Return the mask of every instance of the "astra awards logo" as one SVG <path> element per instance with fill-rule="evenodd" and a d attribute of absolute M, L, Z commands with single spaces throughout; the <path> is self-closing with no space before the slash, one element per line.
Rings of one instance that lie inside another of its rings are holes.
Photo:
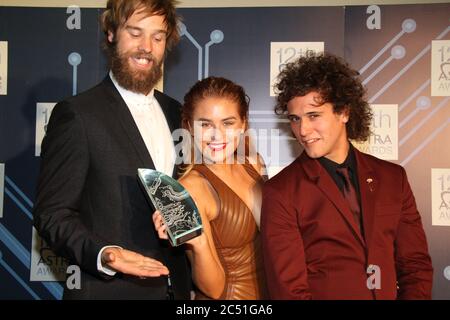
<path fill-rule="evenodd" d="M 274 88 L 277 78 L 279 74 L 287 64 L 293 62 L 300 57 L 305 55 L 309 52 L 319 53 L 324 51 L 325 42 L 271 42 L 270 55 L 270 96 L 273 97 L 277 95 Z"/>
<path fill-rule="evenodd" d="M 431 76 L 432 82 L 431 86 L 432 92 L 432 96 L 450 96 L 450 40 L 433 40 L 432 43 L 432 59 Z"/>
<path fill-rule="evenodd" d="M 64 281 L 66 278 L 66 271 L 68 264 L 67 260 L 54 254 L 45 242 L 45 241 L 40 238 L 35 228 L 33 228 L 32 237 L 31 267 L 30 270 L 30 281 Z"/>
<path fill-rule="evenodd" d="M 0 95 L 7 95 L 7 76 L 8 56 L 8 42 L 4 41 L 0 41 Z"/>
<path fill-rule="evenodd" d="M 52 111 L 56 103 L 46 103 L 38 102 L 36 110 L 36 124 L 35 147 L 35 156 L 39 158 L 41 151 L 41 144 L 46 132 L 46 128 Z M 79 6 L 75 5 L 68 6 L 65 14 L 69 15 L 66 20 L 66 26 L 68 30 L 73 31 L 81 30 L 82 26 L 81 19 L 81 10 Z M 67 61 L 72 69 L 72 95 L 76 95 L 78 90 L 78 67 L 82 62 L 82 56 L 77 52 L 72 52 L 67 56 Z"/>
<path fill-rule="evenodd" d="M 450 226 L 450 168 L 443 169 L 441 168 L 433 168 L 431 174 L 432 202 L 432 226 Z"/>
<path fill-rule="evenodd" d="M 373 113 L 371 128 L 372 133 L 367 141 L 363 143 L 357 142 L 352 143 L 361 151 L 365 153 L 370 154 L 384 160 L 398 160 L 398 105 L 394 104 L 375 104 L 371 105 Z"/>

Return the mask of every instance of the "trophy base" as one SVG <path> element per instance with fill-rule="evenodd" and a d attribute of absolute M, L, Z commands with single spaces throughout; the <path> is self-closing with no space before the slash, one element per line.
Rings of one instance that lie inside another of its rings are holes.
<path fill-rule="evenodd" d="M 192 229 L 188 232 L 184 234 L 174 238 L 169 236 L 169 240 L 172 246 L 178 246 L 202 234 L 202 227 L 200 226 L 196 229 Z"/>

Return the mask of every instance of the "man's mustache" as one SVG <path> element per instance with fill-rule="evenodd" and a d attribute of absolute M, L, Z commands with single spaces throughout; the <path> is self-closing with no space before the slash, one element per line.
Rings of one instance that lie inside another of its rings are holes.
<path fill-rule="evenodd" d="M 154 63 L 156 63 L 156 58 L 150 53 L 148 53 L 140 51 L 141 52 L 134 52 L 128 55 L 128 56 L 139 59 L 147 59 L 153 62 Z"/>

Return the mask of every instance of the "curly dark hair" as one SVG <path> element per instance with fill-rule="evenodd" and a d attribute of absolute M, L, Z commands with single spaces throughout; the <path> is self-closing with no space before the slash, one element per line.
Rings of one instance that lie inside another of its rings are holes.
<path fill-rule="evenodd" d="M 351 68 L 344 60 L 334 55 L 327 53 L 319 53 L 309 52 L 308 54 L 291 63 L 287 64 L 278 77 L 278 81 L 275 86 L 278 93 L 277 102 L 275 109 L 275 113 L 280 115 L 286 113 L 288 102 L 295 97 L 302 96 L 314 91 L 319 93 L 322 99 L 321 103 L 331 103 L 333 106 L 333 111 L 338 114 L 348 110 L 349 114 L 349 120 L 346 125 L 347 134 L 348 138 L 358 141 L 364 141 L 368 139 L 370 135 L 370 125 L 373 115 L 370 107 L 365 98 L 366 92 L 359 78 L 359 73 Z"/>

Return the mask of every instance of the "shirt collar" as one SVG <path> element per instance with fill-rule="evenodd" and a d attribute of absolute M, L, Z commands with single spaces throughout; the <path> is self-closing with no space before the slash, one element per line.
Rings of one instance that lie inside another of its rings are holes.
<path fill-rule="evenodd" d="M 148 95 L 133 92 L 122 87 L 117 81 L 112 72 L 110 70 L 109 75 L 113 83 L 126 103 L 129 104 L 130 102 L 136 104 L 143 104 L 141 105 L 150 104 L 154 101 L 154 89 L 152 89 Z"/>
<path fill-rule="evenodd" d="M 356 161 L 353 147 L 351 143 L 349 143 L 349 151 L 345 160 L 342 164 L 337 163 L 331 160 L 324 157 L 319 158 L 318 160 L 322 165 L 324 167 L 329 171 L 336 171 L 336 169 L 342 167 L 346 167 L 350 168 L 351 171 L 356 172 Z"/>

